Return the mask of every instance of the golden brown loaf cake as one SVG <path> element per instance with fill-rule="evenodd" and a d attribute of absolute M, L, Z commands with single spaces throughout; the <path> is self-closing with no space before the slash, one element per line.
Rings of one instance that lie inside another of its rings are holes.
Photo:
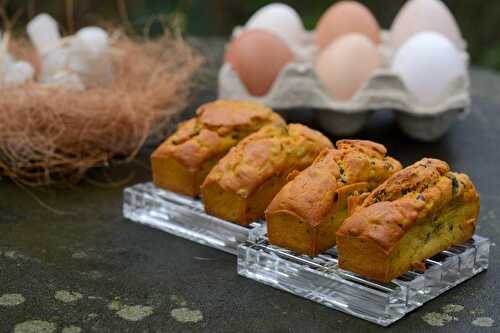
<path fill-rule="evenodd" d="M 316 255 L 334 246 L 336 241 L 335 233 L 348 215 L 348 202 L 351 197 L 356 198 L 379 185 L 395 172 L 401 170 L 401 163 L 390 157 L 386 157 L 386 150 L 384 146 L 370 141 L 352 140 L 340 140 L 336 144 L 337 149 L 325 149 L 307 169 L 295 175 L 291 175 L 291 179 L 274 198 L 266 211 L 266 216 L 269 242 L 303 254 Z"/>
<path fill-rule="evenodd" d="M 325 148 L 332 147 L 332 143 L 320 133 L 302 125 L 292 124 L 287 126 L 279 125 L 265 127 L 243 140 L 226 155 L 210 172 L 202 186 L 202 196 L 205 208 L 208 213 L 226 220 L 245 225 L 264 216 L 264 210 L 275 195 L 286 182 L 287 175 L 294 170 L 302 170 L 311 164 L 320 151 Z"/>
<path fill-rule="evenodd" d="M 449 167 L 445 162 L 434 159 L 424 159 L 397 173 L 373 191 L 344 223 L 337 233 L 337 247 L 340 267 L 366 276 L 378 281 L 387 282 L 413 268 L 423 268 L 423 260 L 433 256 L 455 244 L 463 243 L 473 236 L 480 206 L 479 197 L 470 179 L 464 174 L 450 172 Z"/>
<path fill-rule="evenodd" d="M 201 106 L 197 111 L 195 117 L 179 125 L 177 131 L 158 147 L 151 157 L 153 176 L 153 180 L 156 186 L 170 190 L 174 192 L 192 196 L 199 196 L 200 186 L 211 169 L 229 150 L 245 137 L 266 125 L 273 124 L 285 124 L 284 120 L 270 109 L 258 103 L 247 101 L 239 101 L 219 100 Z"/>

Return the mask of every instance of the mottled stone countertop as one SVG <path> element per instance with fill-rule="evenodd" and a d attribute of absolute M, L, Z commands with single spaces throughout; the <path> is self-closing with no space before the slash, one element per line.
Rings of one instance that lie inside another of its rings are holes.
<path fill-rule="evenodd" d="M 109 170 L 106 177 L 116 182 L 115 186 L 86 181 L 75 188 L 23 189 L 5 179 L 0 181 L 0 332 L 172 332 L 176 331 L 245 332 L 295 331 L 302 332 L 362 331 L 411 332 L 437 331 L 445 328 L 450 331 L 477 332 L 500 330 L 500 292 L 500 260 L 494 248 L 489 270 L 423 306 L 387 329 L 244 278 L 236 275 L 236 257 L 127 221 L 121 214 L 123 188 L 134 183 L 150 180 L 148 157 L 152 147 L 146 147 L 134 163 Z M 402 134 L 389 114 L 377 114 L 359 137 L 379 141 L 388 147 L 391 154 L 407 164 L 425 156 L 441 158 L 449 162 L 454 169 L 468 173 L 480 191 L 482 205 L 478 233 L 489 237 L 496 242 L 500 242 L 500 93 L 500 75 L 478 68 L 472 70 L 473 107 L 469 118 L 456 123 L 447 135 L 437 143 L 421 143 L 410 140 Z M 189 112 L 202 102 L 216 98 L 213 81 L 196 95 Z"/>

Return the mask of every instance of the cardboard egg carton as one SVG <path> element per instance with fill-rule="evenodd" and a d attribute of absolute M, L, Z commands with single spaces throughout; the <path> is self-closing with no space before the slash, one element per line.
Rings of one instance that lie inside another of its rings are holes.
<path fill-rule="evenodd" d="M 410 137 L 425 141 L 435 140 L 442 136 L 456 119 L 465 117 L 470 109 L 470 80 L 468 75 L 450 81 L 439 103 L 431 106 L 425 106 L 418 102 L 405 86 L 401 78 L 390 70 L 390 66 L 394 52 L 389 45 L 388 32 L 384 31 L 379 49 L 382 61 L 382 67 L 374 72 L 353 97 L 348 101 L 335 100 L 320 80 L 314 69 L 314 64 L 319 52 L 314 44 L 312 34 L 308 33 L 299 45 L 289 45 L 295 56 L 296 61 L 285 66 L 274 81 L 268 93 L 261 97 L 251 95 L 229 63 L 224 64 L 219 71 L 219 99 L 248 99 L 260 102 L 285 114 L 302 113 L 299 118 L 316 121 L 322 129 L 333 135 L 343 136 L 355 134 L 362 129 L 373 112 L 379 110 L 394 110 L 399 127 Z M 464 43 L 461 53 L 467 65 L 469 60 Z M 244 28 L 236 28 L 233 37 L 240 33 Z"/>

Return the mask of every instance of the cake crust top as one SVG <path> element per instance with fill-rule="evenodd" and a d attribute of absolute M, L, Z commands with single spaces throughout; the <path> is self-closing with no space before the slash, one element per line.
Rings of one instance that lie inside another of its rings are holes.
<path fill-rule="evenodd" d="M 268 124 L 285 124 L 284 120 L 269 108 L 261 104 L 250 101 L 224 100 L 218 100 L 200 106 L 196 112 L 196 117 L 179 124 L 177 131 L 158 147 L 152 156 L 171 156 L 188 169 L 195 170 L 204 162 L 216 157 L 225 152 L 246 136 Z"/>
<path fill-rule="evenodd" d="M 454 200 L 459 199 L 465 202 L 475 201 L 479 204 L 479 198 L 474 186 L 466 174 L 450 172 L 448 164 L 436 159 L 425 158 L 396 173 L 373 191 L 350 217 L 346 219 L 344 223 L 337 232 L 337 236 L 354 237 L 373 240 L 387 255 L 393 250 L 408 230 L 417 223 L 436 214 Z M 476 223 L 476 218 L 463 223 Z"/>
<path fill-rule="evenodd" d="M 300 173 L 292 174 L 288 182 L 273 200 L 266 211 L 266 214 L 285 212 L 296 216 L 313 227 L 319 225 L 341 200 L 342 196 L 346 193 L 352 193 L 358 190 L 362 192 L 372 189 L 392 174 L 401 169 L 401 164 L 393 158 L 384 156 L 387 152 L 384 146 L 374 142 L 362 140 L 341 140 L 336 142 L 336 148 L 324 149 L 310 166 Z"/>
<path fill-rule="evenodd" d="M 291 124 L 287 126 L 283 125 L 267 126 L 243 139 L 239 144 L 231 149 L 229 153 L 220 160 L 207 177 L 202 187 L 215 183 L 225 190 L 236 193 L 243 198 L 249 197 L 261 185 L 268 179 L 274 175 L 281 175 L 295 169 L 302 169 L 309 165 L 322 149 L 332 147 L 331 141 L 319 132 L 299 124 Z"/>

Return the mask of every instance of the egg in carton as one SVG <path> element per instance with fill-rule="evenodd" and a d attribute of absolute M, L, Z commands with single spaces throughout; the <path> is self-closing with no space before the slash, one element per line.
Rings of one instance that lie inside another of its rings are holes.
<path fill-rule="evenodd" d="M 297 113 L 303 121 L 316 120 L 323 129 L 334 135 L 352 135 L 361 130 L 374 111 L 384 109 L 394 110 L 398 124 L 407 135 L 420 140 L 431 141 L 440 138 L 456 119 L 465 117 L 470 109 L 469 77 L 466 69 L 469 62 L 466 45 L 450 12 L 439 0 L 412 0 L 405 5 L 398 15 L 389 31 L 381 31 L 376 49 L 381 64 L 369 73 L 350 98 L 336 98 L 333 91 L 320 76 L 325 74 L 317 70 L 318 57 L 329 48 L 320 49 L 317 36 L 322 23 L 334 11 L 335 21 L 341 26 L 336 33 L 341 34 L 346 30 L 338 16 L 349 18 L 349 14 L 338 9 L 347 2 L 334 5 L 323 17 L 314 32 L 305 32 L 296 13 L 288 6 L 277 4 L 264 7 L 251 18 L 245 27 L 236 27 L 233 32 L 233 41 L 246 32 L 258 29 L 269 31 L 280 38 L 290 48 L 294 60 L 285 63 L 264 94 L 251 93 L 230 62 L 224 63 L 219 73 L 219 97 L 227 99 L 247 99 L 256 100 L 297 119 Z M 361 33 L 372 39 L 369 26 Z M 367 15 L 359 10 L 355 8 L 354 16 Z M 346 35 L 331 44 L 337 43 L 342 39 L 355 37 Z M 334 86 L 342 85 L 342 80 L 335 80 Z M 355 16 L 355 22 L 364 18 Z M 356 71 L 356 67 L 350 68 L 344 70 Z M 354 3 L 358 8 L 362 5 Z"/>

